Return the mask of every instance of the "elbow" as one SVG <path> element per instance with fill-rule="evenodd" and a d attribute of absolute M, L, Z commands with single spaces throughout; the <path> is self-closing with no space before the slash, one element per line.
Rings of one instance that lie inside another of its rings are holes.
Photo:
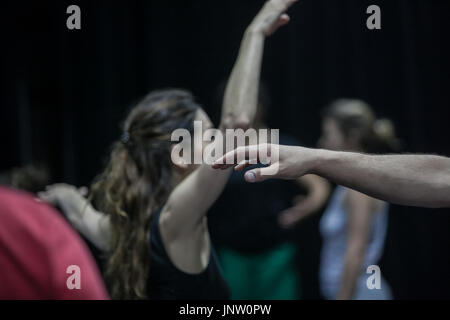
<path fill-rule="evenodd" d="M 244 114 L 238 117 L 237 118 L 235 124 L 235 129 L 241 129 L 246 130 L 250 128 L 251 124 L 250 117 Z"/>
<path fill-rule="evenodd" d="M 250 128 L 251 124 L 250 118 L 247 114 L 243 114 L 238 116 L 230 115 L 226 116 L 222 123 L 221 127 L 225 129 L 241 129 L 246 130 Z"/>

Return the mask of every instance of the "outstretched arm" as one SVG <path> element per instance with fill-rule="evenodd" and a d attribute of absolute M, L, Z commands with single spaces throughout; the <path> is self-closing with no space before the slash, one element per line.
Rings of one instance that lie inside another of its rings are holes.
<path fill-rule="evenodd" d="M 247 172 L 245 177 L 248 182 L 257 182 L 272 178 L 293 179 L 308 173 L 312 173 L 326 178 L 336 183 L 359 191 L 379 199 L 398 204 L 405 205 L 428 207 L 450 207 L 450 158 L 432 155 L 371 155 L 355 153 L 313 149 L 273 145 L 264 145 L 268 150 L 274 153 L 279 152 L 279 159 L 272 160 L 271 167 L 279 166 L 276 174 L 265 175 L 269 168 L 256 169 Z M 233 159 L 249 159 L 249 155 L 256 153 L 251 148 L 258 150 L 258 146 L 238 148 L 215 162 L 214 168 L 229 168 L 230 164 L 223 164 L 226 158 Z M 248 161 L 237 166 L 238 171 L 248 166 Z"/>

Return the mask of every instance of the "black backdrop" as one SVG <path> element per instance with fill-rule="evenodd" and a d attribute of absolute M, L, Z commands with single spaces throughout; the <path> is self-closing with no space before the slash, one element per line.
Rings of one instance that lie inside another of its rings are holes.
<path fill-rule="evenodd" d="M 88 183 L 101 167 L 109 145 L 120 135 L 119 122 L 130 105 L 149 90 L 162 87 L 181 87 L 191 89 L 216 122 L 218 118 L 218 109 L 214 102 L 214 93 L 219 82 L 228 75 L 235 59 L 243 31 L 264 1 L 237 0 L 145 1 L 56 0 L 28 1 L 1 1 L 1 108 L 2 168 L 33 162 L 43 162 L 49 165 L 55 180 L 79 185 Z M 304 0 L 290 11 L 292 19 L 290 24 L 267 41 L 262 79 L 271 91 L 272 103 L 269 112 L 269 125 L 293 135 L 312 147 L 319 134 L 319 109 L 337 97 L 360 97 L 371 103 L 380 115 L 394 119 L 407 152 L 431 152 L 450 156 L 449 95 L 450 69 L 448 40 L 450 36 L 450 2 L 446 0 L 372 0 Z M 389 234 L 382 269 L 391 283 L 397 298 L 450 298 L 450 210 L 429 210 L 394 206 L 391 211 Z M 301 228 L 303 240 L 300 244 L 304 297 L 317 298 L 316 272 L 318 259 L 317 220 L 311 220 Z M 66 8 L 71 4 L 80 5 L 82 14 L 82 30 L 70 32 L 66 27 Z M 369 4 L 378 4 L 382 11 L 382 30 L 370 31 L 365 26 Z"/>

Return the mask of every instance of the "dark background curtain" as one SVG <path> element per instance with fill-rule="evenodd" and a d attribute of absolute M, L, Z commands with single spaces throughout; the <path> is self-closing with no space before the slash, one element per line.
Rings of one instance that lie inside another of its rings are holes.
<path fill-rule="evenodd" d="M 55 180 L 80 185 L 87 185 L 102 167 L 110 144 L 120 136 L 120 122 L 129 107 L 149 90 L 164 87 L 183 87 L 192 91 L 217 124 L 220 109 L 215 98 L 218 84 L 230 74 L 243 32 L 264 1 L 227 0 L 157 1 L 56 0 L 28 1 L 1 1 L 1 107 L 2 169 L 31 162 L 48 164 Z M 267 41 L 262 78 L 270 91 L 269 125 L 292 135 L 309 146 L 314 146 L 320 132 L 320 109 L 334 99 L 342 97 L 362 98 L 372 104 L 379 116 L 392 118 L 404 143 L 406 152 L 427 152 L 450 156 L 450 105 L 449 100 L 450 68 L 448 43 L 450 36 L 450 2 L 446 0 L 304 0 L 290 11 L 292 19 L 290 24 Z M 396 298 L 450 298 L 450 210 L 433 210 L 392 206 L 389 231 L 382 270 L 393 287 Z M 302 225 L 299 254 L 304 298 L 318 298 L 317 279 L 318 252 L 320 245 L 316 218 Z M 66 8 L 72 4 L 80 5 L 82 15 L 82 30 L 70 32 L 66 27 Z M 372 4 L 380 5 L 382 12 L 382 30 L 371 31 L 366 28 L 366 8 Z"/>

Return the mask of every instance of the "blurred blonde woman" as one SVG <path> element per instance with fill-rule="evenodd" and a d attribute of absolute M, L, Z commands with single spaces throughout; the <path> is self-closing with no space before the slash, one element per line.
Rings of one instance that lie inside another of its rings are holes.
<path fill-rule="evenodd" d="M 367 279 L 366 268 L 371 265 L 377 265 L 383 252 L 388 224 L 388 204 L 384 202 L 339 185 L 333 193 L 329 204 L 320 221 L 320 230 L 323 240 L 320 269 L 320 283 L 323 296 L 327 299 L 346 299 L 381 300 L 392 299 L 391 291 L 385 279 L 381 276 L 381 289 L 370 290 L 367 286 Z M 326 149 L 344 151 L 379 153 L 393 152 L 398 148 L 398 144 L 392 123 L 386 119 L 378 120 L 370 107 L 362 101 L 356 100 L 338 100 L 329 106 L 323 114 L 322 135 L 319 141 L 319 146 Z"/>

